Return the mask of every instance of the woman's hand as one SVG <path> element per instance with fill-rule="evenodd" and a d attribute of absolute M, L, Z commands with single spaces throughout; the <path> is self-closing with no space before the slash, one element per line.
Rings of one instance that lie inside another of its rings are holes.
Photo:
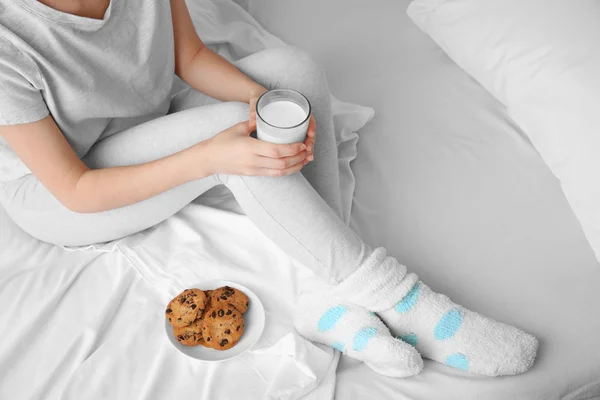
<path fill-rule="evenodd" d="M 208 157 L 206 164 L 210 174 L 221 173 L 236 175 L 284 176 L 298 172 L 308 163 L 306 145 L 302 143 L 284 144 L 273 144 L 255 139 L 249 136 L 255 127 L 255 119 L 253 124 L 249 121 L 239 123 L 226 130 L 221 132 L 212 138 L 198 144 L 206 146 L 205 157 Z"/>
<path fill-rule="evenodd" d="M 304 144 L 308 153 L 307 160 L 309 162 L 314 160 L 314 149 L 316 134 L 316 122 L 313 116 L 311 114 L 306 140 L 305 138 Z M 249 122 L 254 131 L 256 128 L 256 107 L 258 99 L 261 96 L 251 97 L 249 104 L 250 104 L 250 118 Z"/>
<path fill-rule="evenodd" d="M 311 115 L 308 129 L 307 133 L 307 137 L 304 142 L 305 143 L 308 154 L 307 158 L 309 162 L 314 160 L 314 150 L 316 135 L 316 122 L 313 115 Z"/>

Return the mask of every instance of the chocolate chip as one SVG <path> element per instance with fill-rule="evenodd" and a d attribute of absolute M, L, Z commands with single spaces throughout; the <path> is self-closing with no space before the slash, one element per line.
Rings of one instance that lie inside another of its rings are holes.
<path fill-rule="evenodd" d="M 169 317 L 168 319 L 170 323 L 172 321 L 173 320 Z"/>
<path fill-rule="evenodd" d="M 242 326 L 237 326 L 236 331 L 239 331 L 241 327 Z"/>
<path fill-rule="evenodd" d="M 184 339 L 183 335 L 178 335 L 177 338 L 179 341 L 183 341 Z"/>
<path fill-rule="evenodd" d="M 231 315 L 232 313 L 232 311 L 231 310 L 227 310 L 226 315 Z"/>
<path fill-rule="evenodd" d="M 180 299 L 180 304 L 182 304 L 186 301 L 186 297 L 182 296 Z"/>
<path fill-rule="evenodd" d="M 180 321 L 183 319 L 180 317 L 176 319 L 179 321 Z"/>
<path fill-rule="evenodd" d="M 218 312 L 218 316 L 221 317 L 225 316 L 224 315 L 224 312 L 221 308 Z"/>
<path fill-rule="evenodd" d="M 216 313 L 214 310 L 211 314 L 211 317 L 214 318 L 216 317 Z"/>
<path fill-rule="evenodd" d="M 230 329 L 228 329 L 223 332 L 226 334 L 230 334 L 231 333 Z"/>
<path fill-rule="evenodd" d="M 172 309 L 168 308 L 166 309 L 166 313 L 171 313 L 172 311 Z"/>
<path fill-rule="evenodd" d="M 197 307 L 197 305 L 196 304 L 192 304 L 191 306 L 192 310 L 196 309 Z"/>
<path fill-rule="evenodd" d="M 248 303 L 249 305 L 248 300 L 246 303 L 246 307 L 248 307 Z"/>
<path fill-rule="evenodd" d="M 210 342 L 211 341 L 211 337 L 207 337 L 206 341 Z"/>
<path fill-rule="evenodd" d="M 228 344 L 228 340 L 227 339 L 223 339 L 220 343 L 220 346 L 223 347 L 227 344 Z"/>
<path fill-rule="evenodd" d="M 236 316 L 236 314 L 233 314 L 233 318 L 237 317 Z"/>
<path fill-rule="evenodd" d="M 221 294 L 220 299 L 225 300 L 227 300 L 228 297 L 224 295 L 222 295 Z"/>

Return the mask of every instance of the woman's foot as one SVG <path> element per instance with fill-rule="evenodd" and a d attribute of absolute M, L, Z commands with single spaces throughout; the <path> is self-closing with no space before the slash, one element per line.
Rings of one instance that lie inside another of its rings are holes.
<path fill-rule="evenodd" d="M 465 371 L 491 376 L 520 374 L 531 368 L 535 359 L 538 343 L 536 338 L 518 329 L 482 316 L 453 303 L 448 297 L 434 292 L 421 282 L 394 258 L 386 256 L 385 248 L 377 248 L 369 257 L 360 268 L 331 290 L 332 294 L 376 312 L 394 335 L 411 344 L 425 357 Z"/>
<path fill-rule="evenodd" d="M 511 375 L 522 373 L 528 370 L 534 362 L 538 345 L 536 338 L 516 328 L 485 317 L 456 304 L 443 294 L 437 294 L 419 280 L 408 294 L 393 307 L 378 314 L 394 335 L 414 345 L 423 356 L 461 370 L 490 376 Z"/>
<path fill-rule="evenodd" d="M 311 340 L 328 345 L 351 357 L 362 361 L 375 371 L 383 375 L 393 377 L 407 377 L 417 374 L 422 370 L 423 362 L 417 351 L 410 345 L 391 336 L 389 330 L 375 314 L 357 305 L 340 300 L 325 292 L 304 294 L 300 297 L 294 321 L 297 329 L 301 334 Z"/>

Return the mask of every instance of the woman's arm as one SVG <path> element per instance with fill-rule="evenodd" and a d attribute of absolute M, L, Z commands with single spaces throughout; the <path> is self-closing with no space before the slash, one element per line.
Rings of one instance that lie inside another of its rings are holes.
<path fill-rule="evenodd" d="M 149 198 L 187 182 L 205 177 L 219 172 L 240 175 L 284 176 L 298 172 L 306 163 L 305 159 L 307 154 L 303 144 L 276 145 L 252 139 L 249 134 L 254 127 L 252 123 L 244 122 L 235 125 L 212 138 L 198 143 L 178 153 L 150 162 L 137 165 L 90 170 L 75 154 L 52 117 L 48 116 L 40 121 L 20 125 L 0 126 L 0 135 L 40 181 L 65 207 L 80 213 L 100 212 L 129 205 Z"/>
<path fill-rule="evenodd" d="M 249 135 L 254 126 L 246 122 L 239 123 L 211 138 L 172 155 L 153 161 L 138 165 L 90 170 L 76 155 L 51 116 L 39 121 L 20 125 L 0 126 L 0 134 L 19 157 L 58 201 L 73 211 L 81 213 L 101 212 L 139 202 L 187 182 L 220 172 L 239 175 L 256 175 L 279 176 L 297 173 L 305 164 L 306 152 L 302 144 L 276 145 L 253 139 Z"/>
<path fill-rule="evenodd" d="M 62 134 L 52 117 L 49 116 L 39 121 L 27 124 L 8 126 L 0 126 L 0 134 L 20 158 L 52 194 L 67 208 L 79 213 L 98 212 L 120 207 L 143 200 L 186 182 L 209 175 L 203 162 L 204 142 L 183 151 L 155 161 L 139 165 L 91 170 L 79 159 Z"/>
<path fill-rule="evenodd" d="M 226 60 L 205 46 L 197 34 L 184 0 L 170 0 L 174 30 L 176 74 L 193 88 L 214 98 L 224 101 L 237 101 L 249 103 L 252 98 L 258 97 L 267 90 L 251 79 Z"/>

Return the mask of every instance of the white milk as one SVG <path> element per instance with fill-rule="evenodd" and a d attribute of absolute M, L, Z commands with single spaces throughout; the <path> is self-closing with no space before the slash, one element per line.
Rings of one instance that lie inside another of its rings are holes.
<path fill-rule="evenodd" d="M 275 101 L 264 106 L 260 111 L 260 115 L 264 121 L 271 125 L 278 127 L 287 128 L 295 126 L 301 123 L 306 119 L 307 115 L 303 108 L 296 103 L 284 100 L 279 101 Z"/>

